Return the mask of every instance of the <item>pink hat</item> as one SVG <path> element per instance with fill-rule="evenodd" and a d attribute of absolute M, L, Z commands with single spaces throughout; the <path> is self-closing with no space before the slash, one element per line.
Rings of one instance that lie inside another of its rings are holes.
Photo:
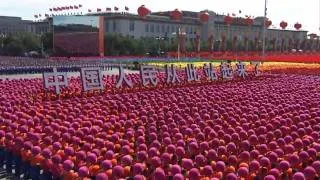
<path fill-rule="evenodd" d="M 269 175 L 273 175 L 274 177 L 279 178 L 281 173 L 280 172 L 277 168 L 274 168 L 269 171 Z"/>
<path fill-rule="evenodd" d="M 74 163 L 70 160 L 65 160 L 63 163 L 63 167 L 65 171 L 69 171 L 73 169 L 74 165 Z"/>
<path fill-rule="evenodd" d="M 237 178 L 236 174 L 232 173 L 229 173 L 228 175 L 227 173 L 226 180 L 237 180 Z"/>
<path fill-rule="evenodd" d="M 109 160 L 105 160 L 101 163 L 101 167 L 105 170 L 107 170 L 112 168 L 112 162 Z"/>
<path fill-rule="evenodd" d="M 260 163 L 258 161 L 254 160 L 250 163 L 249 168 L 251 172 L 253 172 L 258 171 L 260 168 Z"/>
<path fill-rule="evenodd" d="M 104 173 L 99 173 L 95 178 L 95 180 L 108 180 L 108 176 Z"/>
<path fill-rule="evenodd" d="M 64 151 L 67 156 L 73 156 L 74 154 L 74 149 L 71 147 L 66 147 Z"/>
<path fill-rule="evenodd" d="M 142 175 L 135 175 L 133 179 L 136 180 L 145 180 L 146 178 Z"/>
<path fill-rule="evenodd" d="M 295 180 L 305 180 L 306 179 L 303 173 L 299 172 L 297 172 L 293 175 L 292 179 Z"/>
<path fill-rule="evenodd" d="M 187 170 L 188 170 L 192 169 L 194 165 L 193 166 L 193 161 L 191 159 L 187 159 L 183 158 L 182 161 L 182 167 Z"/>
<path fill-rule="evenodd" d="M 287 171 L 290 167 L 290 163 L 287 161 L 284 160 L 279 163 L 279 168 L 283 171 Z"/>
<path fill-rule="evenodd" d="M 146 151 L 139 151 L 137 154 L 137 159 L 141 162 L 145 161 L 148 157 L 148 155 Z"/>
<path fill-rule="evenodd" d="M 161 159 L 157 156 L 155 156 L 151 158 L 151 164 L 154 166 L 152 167 L 157 167 L 161 166 Z"/>
<path fill-rule="evenodd" d="M 172 165 L 171 168 L 171 174 L 173 175 L 178 174 L 182 172 L 181 167 L 178 165 Z"/>
<path fill-rule="evenodd" d="M 320 173 L 320 161 L 318 160 L 319 161 L 315 161 L 312 163 L 312 167 L 317 171 L 315 172 Z"/>
<path fill-rule="evenodd" d="M 133 172 L 135 175 L 140 174 L 142 174 L 144 170 L 144 168 L 143 164 L 139 163 L 135 163 L 137 164 L 134 164 L 133 168 Z"/>
<path fill-rule="evenodd" d="M 216 160 L 218 157 L 218 155 L 214 149 L 210 149 L 208 152 L 207 157 L 208 159 L 212 161 L 212 160 Z"/>
<path fill-rule="evenodd" d="M 199 170 L 197 168 L 193 168 L 189 171 L 189 175 L 190 179 L 191 179 L 195 180 L 200 179 L 201 176 Z"/>
<path fill-rule="evenodd" d="M 272 175 L 269 175 L 265 176 L 264 180 L 276 180 L 276 178 Z"/>
<path fill-rule="evenodd" d="M 84 166 L 83 166 L 79 168 L 78 173 L 80 177 L 87 177 L 89 175 L 89 171 L 88 167 Z"/>
<path fill-rule="evenodd" d="M 269 167 L 270 165 L 270 160 L 266 157 L 262 157 L 260 160 L 260 164 L 264 167 Z"/>
<path fill-rule="evenodd" d="M 201 155 L 203 154 L 198 154 L 197 156 L 196 154 L 195 161 L 197 165 L 202 167 L 203 166 L 206 164 L 206 160 L 205 156 Z"/>
<path fill-rule="evenodd" d="M 214 173 L 213 172 L 212 166 L 208 165 L 206 165 L 203 169 L 203 175 L 208 176 L 209 176 Z"/>
<path fill-rule="evenodd" d="M 225 164 L 223 161 L 218 161 L 216 164 L 216 170 L 219 171 L 224 172 L 225 170 L 226 165 Z"/>
<path fill-rule="evenodd" d="M 89 154 L 86 159 L 87 161 L 88 162 L 92 164 L 96 163 L 97 162 L 97 158 L 96 154 L 92 153 L 89 153 Z"/>
<path fill-rule="evenodd" d="M 41 148 L 38 146 L 33 146 L 31 150 L 31 151 L 33 155 L 37 155 L 41 153 Z"/>
<path fill-rule="evenodd" d="M 116 178 L 120 178 L 123 177 L 124 173 L 124 168 L 122 166 L 118 165 L 114 167 L 113 168 L 113 172 L 112 170 L 113 174 L 112 172 L 113 176 L 115 176 Z"/>
<path fill-rule="evenodd" d="M 307 166 L 309 167 L 306 167 L 303 171 L 304 174 L 307 179 L 311 179 L 311 180 L 315 178 L 317 173 L 315 169 L 311 166 Z"/>
<path fill-rule="evenodd" d="M 249 175 L 249 170 L 245 167 L 240 167 L 238 170 L 238 175 L 245 178 Z"/>
<path fill-rule="evenodd" d="M 184 180 L 185 179 L 183 175 L 179 173 L 177 175 L 176 173 L 173 177 L 173 180 Z"/>
<path fill-rule="evenodd" d="M 49 148 L 45 148 L 44 150 L 43 148 L 42 154 L 46 159 L 50 159 L 52 154 L 51 150 Z"/>
<path fill-rule="evenodd" d="M 176 148 L 176 155 L 179 157 L 184 157 L 185 153 L 185 152 L 184 148 L 179 146 L 179 147 Z"/>
<path fill-rule="evenodd" d="M 154 179 L 157 180 L 165 180 L 166 178 L 166 176 L 164 170 L 161 168 L 156 168 L 155 172 L 154 173 Z"/>
<path fill-rule="evenodd" d="M 302 151 L 299 153 L 299 157 L 300 161 L 304 161 L 303 162 L 308 160 L 309 159 L 309 155 L 306 151 Z"/>
<path fill-rule="evenodd" d="M 130 166 L 132 163 L 133 159 L 130 155 L 126 155 L 124 156 L 123 156 L 121 160 L 121 164 L 125 166 Z"/>

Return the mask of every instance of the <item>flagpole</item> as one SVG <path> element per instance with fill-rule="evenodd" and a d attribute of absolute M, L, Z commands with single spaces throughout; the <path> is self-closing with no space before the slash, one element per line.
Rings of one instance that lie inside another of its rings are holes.
<path fill-rule="evenodd" d="M 267 17 L 267 0 L 265 0 L 264 10 L 264 14 L 263 29 L 263 37 L 262 52 L 262 58 L 264 61 L 265 57 L 265 46 L 266 30 L 266 26 L 265 22 Z"/>

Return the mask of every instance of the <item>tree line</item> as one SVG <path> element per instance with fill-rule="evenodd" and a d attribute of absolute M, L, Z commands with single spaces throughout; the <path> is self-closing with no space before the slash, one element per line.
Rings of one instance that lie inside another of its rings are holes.
<path fill-rule="evenodd" d="M 167 52 L 176 52 L 178 47 L 178 41 L 177 39 L 146 37 L 142 37 L 138 39 L 135 39 L 129 36 L 125 36 L 117 34 L 107 34 L 105 37 L 105 54 L 111 56 L 120 56 L 139 55 L 143 56 L 148 55 L 153 56 L 166 55 Z M 0 49 L 0 55 L 17 56 L 22 56 L 31 51 L 37 52 L 40 54 L 43 52 L 48 55 L 53 55 L 53 33 L 46 33 L 39 36 L 28 33 L 21 33 L 19 34 L 11 35 L 4 37 L 0 37 L 1 46 Z M 214 41 L 213 51 L 262 51 L 262 43 L 256 43 L 255 40 L 248 40 L 248 42 L 241 41 L 237 41 L 235 47 L 232 40 L 226 40 L 224 49 L 221 49 L 222 45 L 222 41 Z M 273 41 L 266 39 L 266 47 L 268 51 L 289 51 L 291 48 L 279 48 L 279 45 L 275 46 Z M 185 50 L 188 52 L 196 52 L 196 43 L 191 41 L 186 41 L 185 46 Z M 210 51 L 209 48 L 208 41 L 201 41 L 201 51 Z M 300 42 L 303 50 L 311 49 L 311 45 L 305 40 Z M 317 44 L 313 43 L 315 48 L 320 46 Z"/>

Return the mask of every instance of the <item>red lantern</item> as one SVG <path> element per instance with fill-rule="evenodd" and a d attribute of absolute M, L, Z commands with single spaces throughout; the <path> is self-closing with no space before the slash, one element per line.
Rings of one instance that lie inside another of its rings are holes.
<path fill-rule="evenodd" d="M 139 10 L 137 10 L 140 17 L 145 17 L 151 13 L 151 11 L 143 5 L 142 5 L 137 9 Z"/>
<path fill-rule="evenodd" d="M 183 15 L 181 11 L 177 9 L 175 9 L 175 10 L 171 12 L 171 15 L 172 19 L 177 20 L 181 20 L 182 16 Z"/>
<path fill-rule="evenodd" d="M 287 29 L 286 28 L 288 24 L 287 22 L 283 21 L 280 23 L 280 27 L 283 29 Z"/>
<path fill-rule="evenodd" d="M 296 30 L 300 30 L 302 26 L 301 24 L 297 22 L 294 26 Z"/>
<path fill-rule="evenodd" d="M 265 21 L 265 25 L 268 29 L 272 24 L 272 21 L 268 19 Z"/>
<path fill-rule="evenodd" d="M 228 15 L 229 16 L 225 16 L 224 21 L 227 25 L 231 25 L 233 21 L 233 17 L 232 17 Z"/>
<path fill-rule="evenodd" d="M 209 18 L 209 13 L 207 12 L 202 12 L 200 15 L 200 20 L 205 23 L 208 22 Z"/>
<path fill-rule="evenodd" d="M 252 26 L 254 22 L 255 21 L 251 18 L 250 17 L 246 18 L 245 22 L 247 26 Z"/>

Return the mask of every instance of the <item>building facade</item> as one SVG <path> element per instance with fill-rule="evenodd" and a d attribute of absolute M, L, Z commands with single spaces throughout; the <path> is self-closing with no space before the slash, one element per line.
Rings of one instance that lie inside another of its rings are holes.
<path fill-rule="evenodd" d="M 173 20 L 170 15 L 170 11 L 166 12 L 157 12 L 143 18 L 137 15 L 122 13 L 100 13 L 94 15 L 103 15 L 105 19 L 105 27 L 106 33 L 116 33 L 124 35 L 128 35 L 134 38 L 147 37 L 166 37 L 170 39 L 174 38 L 180 27 L 184 33 L 187 40 L 194 41 L 196 37 L 196 33 L 200 35 L 202 41 L 207 40 L 212 34 L 215 40 L 221 40 L 222 36 L 227 36 L 225 37 L 230 40 L 237 35 L 239 41 L 243 40 L 246 36 L 249 40 L 254 40 L 255 38 L 262 39 L 264 18 L 262 17 L 258 17 L 254 19 L 254 23 L 250 26 L 247 25 L 244 18 L 239 18 L 235 17 L 231 25 L 227 25 L 224 21 L 225 15 L 219 15 L 211 11 L 208 11 L 209 15 L 209 20 L 206 22 L 202 22 L 199 17 L 200 13 L 198 12 L 182 11 L 183 15 L 182 20 Z M 266 39 L 274 39 L 272 38 L 280 39 L 284 37 L 289 38 L 294 40 L 299 39 L 301 40 L 307 38 L 307 31 L 289 30 L 285 30 L 266 28 Z"/>
<path fill-rule="evenodd" d="M 15 34 L 23 32 L 28 32 L 28 25 L 33 21 L 23 20 L 19 17 L 18 17 L 0 16 L 0 35 L 5 36 L 12 35 L 10 34 Z"/>

